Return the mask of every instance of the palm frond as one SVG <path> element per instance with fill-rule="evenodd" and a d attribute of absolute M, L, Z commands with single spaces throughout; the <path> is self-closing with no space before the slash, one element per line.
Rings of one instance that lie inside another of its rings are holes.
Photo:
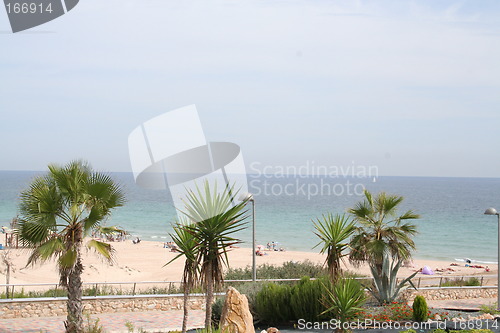
<path fill-rule="evenodd" d="M 110 244 L 93 239 L 92 239 L 87 242 L 86 246 L 88 249 L 92 249 L 98 254 L 108 261 L 109 263 L 113 263 L 115 250 L 113 248 Z"/>

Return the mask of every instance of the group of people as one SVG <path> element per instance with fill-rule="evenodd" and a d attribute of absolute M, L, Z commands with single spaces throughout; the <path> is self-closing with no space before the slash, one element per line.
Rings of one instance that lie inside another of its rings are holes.
<path fill-rule="evenodd" d="M 165 242 L 163 246 L 163 248 L 169 248 L 171 252 L 177 252 L 178 250 L 178 249 L 177 245 L 173 242 Z"/>
<path fill-rule="evenodd" d="M 278 242 L 273 242 L 268 242 L 266 246 L 260 245 L 258 246 L 255 252 L 257 256 L 263 256 L 269 254 L 263 251 L 284 251 L 286 250 L 282 247 L 279 247 Z"/>
<path fill-rule="evenodd" d="M 277 247 L 279 246 L 278 242 L 277 242 L 271 241 L 273 242 L 268 242 L 266 246 L 266 249 L 270 251 L 284 251 L 286 250 L 282 247 Z"/>

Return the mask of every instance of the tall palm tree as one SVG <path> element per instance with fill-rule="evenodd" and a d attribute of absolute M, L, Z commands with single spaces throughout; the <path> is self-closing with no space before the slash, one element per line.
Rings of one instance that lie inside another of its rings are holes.
<path fill-rule="evenodd" d="M 85 237 L 98 227 L 100 223 L 110 215 L 113 208 L 122 206 L 124 202 L 124 196 L 120 187 L 107 175 L 93 171 L 88 163 L 80 161 L 74 161 L 64 166 L 48 165 L 49 171 L 47 175 L 35 178 L 27 190 L 23 191 L 20 196 L 20 214 L 18 234 L 23 245 L 31 249 L 31 253 L 27 265 L 33 264 L 39 261 L 43 262 L 55 258 L 57 262 L 60 278 L 60 284 L 66 288 L 68 294 L 67 309 L 66 332 L 77 333 L 82 332 L 83 328 L 82 305 L 82 281 L 81 276 L 83 269 L 81 251 Z M 111 245 L 92 239 L 85 245 L 109 261 L 113 261 L 113 250 Z"/>
<path fill-rule="evenodd" d="M 314 233 L 322 240 L 314 247 L 322 245 L 320 253 L 328 255 L 327 256 L 325 263 L 328 268 L 329 275 L 332 282 L 335 282 L 342 273 L 341 262 L 346 255 L 345 251 L 349 248 L 349 240 L 355 230 L 355 224 L 347 217 L 345 215 L 333 214 L 330 213 L 313 222 L 315 229 Z"/>
<path fill-rule="evenodd" d="M 211 189 L 207 180 L 201 190 L 197 185 L 195 190 L 190 190 L 186 198 L 185 209 L 182 213 L 190 220 L 191 226 L 187 228 L 194 237 L 196 243 L 197 261 L 201 267 L 201 280 L 206 292 L 206 308 L 205 327 L 210 333 L 211 329 L 212 306 L 214 295 L 214 288 L 220 286 L 223 281 L 223 265 L 228 265 L 228 258 L 227 253 L 231 246 L 241 243 L 239 239 L 233 237 L 234 233 L 244 229 L 244 221 L 247 217 L 245 209 L 246 201 L 235 203 L 233 199 L 238 193 L 233 188 L 225 188 L 222 192 L 217 192 L 217 183 Z"/>
<path fill-rule="evenodd" d="M 365 190 L 365 197 L 363 201 L 357 203 L 355 207 L 349 210 L 359 224 L 353 237 L 350 244 L 352 249 L 349 256 L 350 261 L 357 265 L 365 261 L 381 275 L 385 254 L 397 261 L 410 259 L 412 254 L 416 247 L 412 237 L 417 234 L 416 226 L 406 221 L 417 219 L 421 216 L 409 210 L 399 216 L 397 211 L 404 198 L 402 196 L 392 195 L 382 192 L 374 197 L 369 191 Z"/>
<path fill-rule="evenodd" d="M 193 287 L 197 284 L 199 275 L 198 273 L 199 269 L 197 258 L 197 250 L 195 238 L 189 229 L 190 225 L 185 222 L 176 224 L 173 228 L 174 232 L 169 234 L 177 247 L 178 255 L 168 262 L 166 265 L 181 257 L 185 257 L 185 261 L 182 280 L 184 296 L 183 303 L 184 301 L 184 310 L 182 326 L 182 333 L 187 332 L 188 308 L 188 300 L 189 294 Z"/>

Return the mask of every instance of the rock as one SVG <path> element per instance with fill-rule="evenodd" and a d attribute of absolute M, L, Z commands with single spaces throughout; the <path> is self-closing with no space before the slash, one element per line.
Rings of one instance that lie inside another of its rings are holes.
<path fill-rule="evenodd" d="M 273 327 L 269 327 L 271 328 L 268 328 L 266 332 L 269 333 L 280 333 L 280 332 L 277 328 Z"/>
<path fill-rule="evenodd" d="M 443 320 L 442 319 L 440 315 L 439 314 L 435 314 L 434 319 L 434 320 L 439 321 Z"/>
<path fill-rule="evenodd" d="M 494 316 L 488 313 L 486 313 L 482 315 L 483 318 L 481 319 L 493 320 L 494 318 Z"/>
<path fill-rule="evenodd" d="M 221 332 L 230 333 L 256 333 L 253 324 L 253 318 L 250 312 L 247 297 L 241 294 L 233 287 L 229 287 L 227 292 L 225 301 L 222 312 L 220 323 Z"/>

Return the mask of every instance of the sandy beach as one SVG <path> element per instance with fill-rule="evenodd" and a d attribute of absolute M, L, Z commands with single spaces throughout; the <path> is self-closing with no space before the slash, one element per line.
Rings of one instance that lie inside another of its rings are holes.
<path fill-rule="evenodd" d="M 163 243 L 143 241 L 138 244 L 133 244 L 131 240 L 120 242 L 112 242 L 111 244 L 115 250 L 115 262 L 110 266 L 90 251 L 84 250 L 84 268 L 83 278 L 84 282 L 130 282 L 153 281 L 179 281 L 182 275 L 183 262 L 181 258 L 165 267 L 166 263 L 176 256 L 175 252 L 163 247 Z M 57 283 L 58 279 L 56 264 L 52 261 L 42 264 L 38 264 L 33 267 L 25 267 L 29 252 L 23 249 L 10 249 L 14 265 L 14 270 L 11 274 L 11 284 L 47 283 Z M 446 262 L 427 260 L 414 260 L 414 267 L 405 267 L 400 269 L 399 274 L 402 278 L 408 276 L 420 268 L 427 266 L 436 271 L 436 277 L 446 276 L 444 277 L 468 275 L 487 275 L 494 279 L 497 272 L 497 265 L 489 265 L 490 271 L 486 272 L 484 268 L 477 268 L 465 267 L 465 263 L 455 262 L 460 266 L 450 266 L 451 262 Z M 325 257 L 319 253 L 287 251 L 283 252 L 275 251 L 265 251 L 266 255 L 257 257 L 257 265 L 266 263 L 276 265 L 289 261 L 300 261 L 309 260 L 313 262 L 323 263 Z M 235 248 L 230 251 L 229 256 L 230 267 L 245 267 L 252 264 L 252 251 L 248 248 Z M 349 266 L 345 268 L 363 275 L 370 276 L 369 268 L 364 266 L 356 268 Z M 5 283 L 4 264 L 0 263 L 1 270 L 0 283 Z M 423 273 L 416 276 L 426 277 Z"/>

